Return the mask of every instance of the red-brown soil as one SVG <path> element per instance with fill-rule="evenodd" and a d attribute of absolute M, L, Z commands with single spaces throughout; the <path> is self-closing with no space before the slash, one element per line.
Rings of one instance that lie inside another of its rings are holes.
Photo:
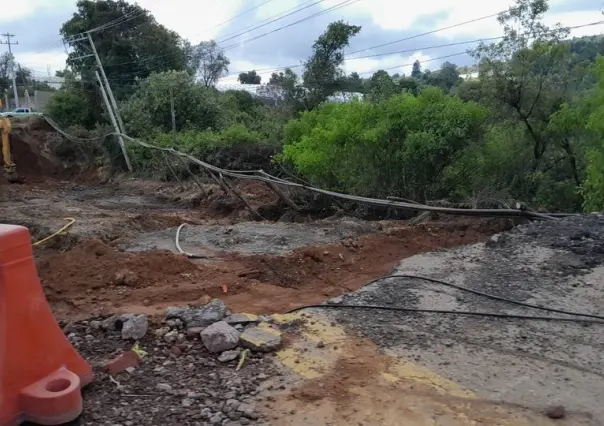
<path fill-rule="evenodd" d="M 501 228 L 499 224 L 487 226 L 480 222 L 453 222 L 393 228 L 384 233 L 347 240 L 339 244 L 312 247 L 300 249 L 285 257 L 260 255 L 248 256 L 229 254 L 207 261 L 191 261 L 181 256 L 166 252 L 125 253 L 94 240 L 84 241 L 71 250 L 63 253 L 43 254 L 38 259 L 38 271 L 49 300 L 60 318 L 85 316 L 95 313 L 121 311 L 154 313 L 170 305 L 203 303 L 209 297 L 221 297 L 233 311 L 259 313 L 284 312 L 301 305 L 321 303 L 325 299 L 358 289 L 366 282 L 386 274 L 403 258 L 434 249 L 478 242 Z"/>

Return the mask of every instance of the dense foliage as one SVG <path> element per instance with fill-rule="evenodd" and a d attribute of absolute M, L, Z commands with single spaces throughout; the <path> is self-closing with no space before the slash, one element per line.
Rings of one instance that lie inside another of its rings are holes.
<path fill-rule="evenodd" d="M 264 81 L 254 70 L 238 73 L 240 83 L 260 86 L 275 96 L 261 98 L 244 91 L 218 91 L 215 84 L 228 73 L 230 61 L 216 42 L 209 40 L 194 46 L 156 23 L 148 11 L 120 0 L 79 0 L 77 13 L 61 28 L 64 37 L 107 24 L 107 28 L 92 34 L 118 100 L 128 133 L 164 146 L 173 146 L 220 165 L 251 168 L 264 167 L 274 158 L 279 166 L 319 186 L 366 196 L 382 197 L 396 196 L 423 201 L 445 198 L 451 201 L 508 205 L 520 200 L 534 208 L 552 210 L 604 210 L 604 63 L 604 36 L 594 36 L 568 40 L 568 29 L 544 26 L 542 18 L 548 7 L 547 0 L 517 0 L 513 8 L 498 17 L 505 35 L 498 43 L 483 44 L 471 52 L 477 61 L 478 78 L 464 78 L 465 70 L 447 61 L 435 70 L 425 69 L 417 60 L 408 76 L 378 71 L 368 78 L 343 72 L 344 49 L 362 28 L 342 21 L 331 23 L 312 45 L 312 52 L 298 74 L 288 67 Z M 74 41 L 64 85 L 48 106 L 47 113 L 64 126 L 98 128 L 98 123 L 108 123 L 93 75 L 93 58 L 74 59 L 86 51 L 85 43 Z M 131 149 L 138 169 L 165 172 L 166 159 L 139 147 Z M 329 99 L 343 92 L 363 92 L 364 100 L 333 104 Z M 109 24 L 124 13 L 134 17 L 128 23 Z"/>
<path fill-rule="evenodd" d="M 443 195 L 443 172 L 450 167 L 468 145 L 481 139 L 486 110 L 477 104 L 464 102 L 457 98 L 446 96 L 437 88 L 426 88 L 416 97 L 409 94 L 396 95 L 378 103 L 355 102 L 344 104 L 324 104 L 315 110 L 303 113 L 300 119 L 291 122 L 286 126 L 283 159 L 291 161 L 299 171 L 313 183 L 334 189 L 357 194 L 384 197 L 392 195 L 406 197 L 422 201 Z"/>

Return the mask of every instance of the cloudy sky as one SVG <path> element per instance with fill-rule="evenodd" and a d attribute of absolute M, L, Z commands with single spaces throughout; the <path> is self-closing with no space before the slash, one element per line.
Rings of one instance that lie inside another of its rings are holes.
<path fill-rule="evenodd" d="M 477 43 L 432 47 L 501 35 L 501 30 L 495 18 L 485 19 L 426 35 L 395 43 L 394 41 L 500 12 L 514 4 L 513 0 L 431 0 L 427 1 L 373 0 L 138 0 L 139 4 L 150 11 L 158 22 L 175 31 L 195 44 L 202 40 L 215 39 L 224 47 L 231 61 L 230 74 L 223 82 L 235 82 L 237 73 L 256 68 L 266 82 L 273 68 L 300 64 L 309 54 L 312 43 L 331 21 L 342 19 L 362 27 L 361 33 L 353 40 L 349 49 L 350 57 L 377 55 L 373 57 L 347 60 L 344 66 L 348 72 L 356 71 L 366 78 L 379 69 L 387 69 L 391 73 L 409 73 L 411 63 L 418 58 L 424 68 L 436 68 L 445 60 L 467 66 L 473 62 L 463 52 Z M 17 61 L 31 69 L 39 80 L 63 68 L 66 56 L 59 34 L 59 28 L 75 11 L 76 0 L 19 0 L 10 2 L 10 7 L 3 7 L 0 16 L 0 33 L 16 33 L 19 44 L 12 47 Z M 602 12 L 604 0 L 550 0 L 550 10 L 545 18 L 548 24 L 560 23 L 566 26 L 578 26 L 604 19 Z M 604 24 L 573 30 L 572 35 L 603 34 Z M 462 53 L 444 60 L 437 58 Z M 0 44 L 0 52 L 8 46 Z"/>

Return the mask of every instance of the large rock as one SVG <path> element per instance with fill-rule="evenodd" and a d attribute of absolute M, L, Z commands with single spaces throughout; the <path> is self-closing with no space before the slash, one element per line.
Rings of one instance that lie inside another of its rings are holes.
<path fill-rule="evenodd" d="M 242 346 L 257 352 L 267 352 L 274 351 L 280 348 L 282 344 L 282 339 L 281 332 L 267 326 L 248 327 L 240 336 L 240 341 Z"/>
<path fill-rule="evenodd" d="M 191 310 L 190 308 L 186 307 L 167 307 L 164 313 L 164 317 L 167 319 L 176 318 L 181 318 L 186 312 Z"/>
<path fill-rule="evenodd" d="M 186 323 L 187 328 L 198 327 L 206 327 L 221 320 L 225 317 L 227 309 L 224 303 L 218 299 L 213 299 L 203 307 L 195 309 L 191 308 L 181 308 L 173 307 L 167 308 L 164 314 L 166 318 L 178 318 Z"/>
<path fill-rule="evenodd" d="M 121 333 L 122 339 L 129 339 L 138 340 L 142 338 L 146 335 L 149 325 L 147 315 L 143 314 L 138 315 L 134 315 L 126 317 L 122 327 Z"/>
<path fill-rule="evenodd" d="M 257 315 L 244 313 L 236 313 L 228 316 L 224 319 L 228 324 L 233 325 L 243 324 L 247 324 L 260 321 Z"/>
<path fill-rule="evenodd" d="M 200 334 L 201 339 L 204 345 L 210 352 L 214 353 L 223 352 L 237 347 L 239 343 L 240 332 L 225 322 L 223 321 L 219 321 L 205 328 Z"/>

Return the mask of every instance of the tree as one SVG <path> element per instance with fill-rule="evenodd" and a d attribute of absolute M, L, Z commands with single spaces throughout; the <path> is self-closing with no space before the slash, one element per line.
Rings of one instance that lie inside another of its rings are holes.
<path fill-rule="evenodd" d="M 325 32 L 317 39 L 313 45 L 313 53 L 304 65 L 303 81 L 305 88 L 309 91 L 307 101 L 308 108 L 314 108 L 329 97 L 342 88 L 342 82 L 343 72 L 340 67 L 344 60 L 344 56 L 343 49 L 349 45 L 350 39 L 360 32 L 361 27 L 348 24 L 341 20 L 329 24 Z"/>
<path fill-rule="evenodd" d="M 66 128 L 72 126 L 83 126 L 87 128 L 92 128 L 95 124 L 96 120 L 92 106 L 87 101 L 86 97 L 82 95 L 81 91 L 72 87 L 65 90 L 61 90 L 51 98 L 45 107 L 45 114 L 57 122 L 61 127 Z"/>
<path fill-rule="evenodd" d="M 14 61 L 14 57 L 7 52 L 5 52 L 0 55 L 0 96 L 7 92 L 11 98 L 13 96 L 12 87 L 12 71 L 14 68 L 18 92 L 18 96 L 23 96 L 26 87 L 34 82 L 31 71 Z M 42 84 L 43 88 L 48 88 L 47 84 Z"/>
<path fill-rule="evenodd" d="M 411 77 L 415 79 L 421 79 L 422 76 L 421 65 L 418 59 L 413 64 L 412 70 Z"/>
<path fill-rule="evenodd" d="M 239 74 L 238 81 L 242 84 L 260 84 L 261 82 L 261 76 L 257 74 L 255 70 L 250 71 L 242 73 Z"/>
<path fill-rule="evenodd" d="M 428 73 L 424 74 L 425 78 L 426 84 L 438 87 L 446 93 L 448 93 L 458 82 L 460 78 L 458 70 L 456 65 L 449 62 L 444 62 L 441 66 L 440 70 L 432 73 Z"/>
<path fill-rule="evenodd" d="M 396 84 L 387 72 L 383 70 L 379 70 L 372 75 L 370 82 L 370 98 L 372 102 L 380 102 L 385 100 L 389 98 L 398 92 L 398 88 Z"/>
<path fill-rule="evenodd" d="M 364 92 L 364 82 L 357 72 L 352 72 L 351 74 L 343 78 L 342 89 L 343 90 L 351 92 Z"/>
<path fill-rule="evenodd" d="M 500 42 L 487 45 L 483 43 L 472 53 L 479 62 L 480 78 L 488 98 L 493 99 L 496 105 L 504 108 L 504 113 L 520 121 L 526 129 L 528 137 L 533 146 L 534 165 L 532 169 L 536 170 L 548 146 L 546 131 L 549 118 L 560 106 L 564 97 L 564 59 L 568 54 L 568 48 L 560 42 L 569 32 L 561 27 L 549 28 L 540 21 L 548 8 L 547 0 L 516 0 L 516 4 L 497 18 L 504 28 L 504 37 Z"/>
<path fill-rule="evenodd" d="M 298 84 L 299 78 L 297 74 L 289 68 L 285 68 L 284 72 L 272 73 L 268 87 L 273 87 L 277 89 L 285 103 L 295 111 L 301 110 L 305 107 L 306 97 L 306 91 L 302 86 Z"/>
<path fill-rule="evenodd" d="M 173 96 L 176 115 L 176 130 L 198 130 L 215 129 L 219 127 L 220 112 L 219 103 L 215 97 L 219 96 L 213 91 L 198 83 L 185 71 L 171 71 L 162 73 L 155 73 L 145 80 L 138 84 L 133 95 L 121 105 L 123 116 L 128 132 L 136 136 L 150 136 L 156 132 L 170 132 L 172 128 L 171 106 L 169 100 L 169 93 Z"/>
<path fill-rule="evenodd" d="M 81 34 L 94 28 L 105 27 L 91 34 L 108 78 L 117 97 L 123 98 L 137 79 L 144 79 L 152 73 L 170 70 L 186 70 L 189 64 L 190 46 L 176 33 L 157 23 L 154 17 L 146 10 L 136 4 L 132 4 L 124 0 L 77 0 L 77 10 L 70 19 L 61 26 L 60 33 L 72 49 L 68 56 L 67 65 L 87 82 L 87 90 L 93 90 L 96 84 L 94 74 L 90 70 L 96 69 L 95 57 L 90 55 L 90 47 L 86 40 L 80 41 Z"/>
<path fill-rule="evenodd" d="M 280 86 L 284 88 L 288 88 L 293 87 L 297 84 L 298 80 L 297 74 L 289 68 L 285 68 L 284 72 L 277 73 L 272 73 L 269 82 L 270 85 L 275 85 Z"/>
<path fill-rule="evenodd" d="M 473 103 L 466 103 L 457 98 L 445 95 L 437 88 L 426 88 L 417 97 L 409 94 L 399 94 L 379 103 L 355 102 L 344 104 L 325 103 L 293 120 L 286 125 L 282 160 L 290 161 L 302 176 L 315 185 L 364 196 L 386 197 L 392 195 L 423 201 L 445 195 L 442 184 L 443 171 L 452 164 L 468 146 L 481 140 L 484 130 L 485 108 Z"/>
<path fill-rule="evenodd" d="M 215 85 L 219 79 L 227 74 L 230 61 L 215 41 L 211 40 L 212 41 L 203 41 L 193 48 L 193 54 L 192 54 L 194 66 L 197 72 L 198 77 L 206 87 L 209 87 Z"/>
<path fill-rule="evenodd" d="M 398 80 L 399 91 L 403 92 L 407 92 L 414 95 L 417 95 L 419 90 L 419 85 L 416 79 L 415 79 L 411 77 L 403 77 Z"/>

